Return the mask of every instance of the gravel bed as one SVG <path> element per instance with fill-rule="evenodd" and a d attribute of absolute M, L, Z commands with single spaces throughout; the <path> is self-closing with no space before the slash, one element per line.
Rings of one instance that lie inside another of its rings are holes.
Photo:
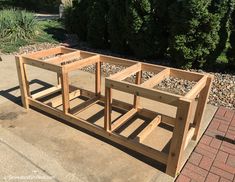
<path fill-rule="evenodd" d="M 209 103 L 216 106 L 224 106 L 228 108 L 235 109 L 235 74 L 218 73 L 208 72 L 214 75 L 214 79 L 209 97 Z M 196 83 L 172 77 L 169 77 L 154 87 L 154 88 L 162 90 L 181 95 L 185 95 Z M 43 43 L 44 44 L 31 45 L 26 47 L 20 48 L 19 54 L 27 53 L 37 51 L 54 47 L 59 46 L 55 44 Z M 103 63 L 101 67 L 102 71 L 102 75 L 107 77 L 126 68 L 120 65 L 115 65 L 107 63 Z M 95 72 L 95 64 L 90 66 L 86 66 L 81 70 L 93 73 Z M 143 81 L 148 79 L 155 75 L 155 73 L 149 72 L 143 72 Z M 124 81 L 134 82 L 136 76 L 132 76 Z M 201 70 L 195 70 L 191 69 L 190 71 L 204 73 L 207 73 Z M 108 54 L 110 54 L 108 50 Z M 100 52 L 105 53 L 106 52 Z"/>

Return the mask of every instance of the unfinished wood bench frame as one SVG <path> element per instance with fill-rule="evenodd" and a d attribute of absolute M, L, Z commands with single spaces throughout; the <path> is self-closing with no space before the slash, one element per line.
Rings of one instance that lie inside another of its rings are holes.
<path fill-rule="evenodd" d="M 28 109 L 30 105 L 57 117 L 61 118 L 76 125 L 124 146 L 141 154 L 158 161 L 166 165 L 166 173 L 174 177 L 180 170 L 182 166 L 182 156 L 190 140 L 197 140 L 199 136 L 199 132 L 213 77 L 208 74 L 195 73 L 177 69 L 156 65 L 144 63 L 83 51 L 62 47 L 57 47 L 50 49 L 36 52 L 24 55 L 16 56 L 16 62 L 19 81 L 23 106 Z M 35 94 L 31 96 L 25 66 L 30 65 L 55 72 L 57 73 L 58 81 L 58 85 Z M 174 127 L 170 147 L 169 154 L 163 153 L 141 143 L 146 136 L 151 133 L 153 129 L 162 122 Z M 95 93 L 81 89 L 75 88 L 70 92 L 68 79 L 68 72 L 80 69 L 91 64 L 96 64 L 95 83 Z M 179 95 L 155 89 L 153 87 L 169 76 L 173 76 L 183 79 L 197 82 L 189 92 L 184 96 Z M 137 114 L 143 116 L 152 120 L 133 140 L 120 135 L 115 131 L 130 119 Z M 72 114 L 82 111 L 98 101 L 105 103 L 104 122 L 104 128 L 93 124 Z M 154 112 L 144 108 L 140 108 L 139 102 L 140 96 L 177 107 L 177 113 L 175 118 L 170 117 L 162 114 L 160 115 Z M 128 67 L 127 68 L 105 79 L 105 96 L 101 95 L 101 65 L 104 62 Z M 112 89 L 119 90 L 134 95 L 134 104 L 129 104 L 118 100 L 112 99 Z M 127 113 L 111 124 L 111 113 L 112 107 L 117 107 L 123 109 Z M 49 103 L 40 102 L 38 99 L 59 91 L 62 90 L 62 100 L 57 98 Z M 70 110 L 70 100 L 79 96 L 84 96 L 90 99 Z M 143 71 L 155 72 L 157 74 L 145 82 L 141 83 L 141 76 Z M 122 81 L 126 78 L 136 73 L 136 80 L 135 84 Z M 194 118 L 192 118 L 192 102 L 198 99 Z M 59 105 L 63 105 L 63 111 L 53 108 Z M 82 58 L 77 61 L 70 61 L 77 58 Z M 53 55 L 61 55 L 57 57 L 50 57 Z"/>

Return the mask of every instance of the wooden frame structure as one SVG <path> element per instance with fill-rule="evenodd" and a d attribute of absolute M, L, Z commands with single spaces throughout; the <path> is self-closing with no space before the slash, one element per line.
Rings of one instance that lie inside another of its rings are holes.
<path fill-rule="evenodd" d="M 16 62 L 20 87 L 23 106 L 28 109 L 29 105 L 61 118 L 76 125 L 115 142 L 148 157 L 158 161 L 166 165 L 166 173 L 172 176 L 176 175 L 182 167 L 181 160 L 188 143 L 192 139 L 197 141 L 203 115 L 207 101 L 213 77 L 208 74 L 195 73 L 182 70 L 124 59 L 83 51 L 62 47 L 58 47 L 50 49 L 36 52 L 24 55 L 16 56 Z M 55 72 L 57 73 L 58 81 L 58 85 L 42 91 L 31 96 L 26 72 L 25 65 L 30 65 Z M 71 92 L 69 90 L 68 73 L 94 63 L 96 68 L 95 79 L 95 91 L 94 93 L 81 89 L 76 89 Z M 167 154 L 156 150 L 142 143 L 143 139 L 151 133 L 155 127 L 162 122 L 174 127 L 168 155 Z M 179 95 L 155 89 L 153 87 L 169 76 L 171 76 L 196 82 L 192 89 L 184 96 Z M 152 120 L 134 139 L 127 138 L 114 132 L 136 114 L 149 118 Z M 105 103 L 104 122 L 104 127 L 100 127 L 74 115 L 74 113 L 82 111 L 98 101 Z M 170 117 L 162 114 L 160 115 L 147 109 L 140 107 L 139 102 L 140 96 L 177 107 L 177 113 L 175 118 Z M 105 95 L 101 95 L 101 64 L 104 62 L 126 66 L 127 68 L 109 77 L 105 78 Z M 113 89 L 122 91 L 134 95 L 134 101 L 132 105 L 118 100 L 112 99 L 112 91 Z M 117 107 L 127 111 L 124 115 L 118 119 L 113 123 L 111 123 L 111 115 L 112 107 Z M 55 98 L 51 103 L 44 103 L 38 100 L 60 90 L 62 91 L 62 99 Z M 88 98 L 87 101 L 77 106 L 76 109 L 70 109 L 70 100 L 82 95 Z M 157 74 L 145 82 L 141 83 L 141 76 L 143 71 L 155 72 Z M 134 74 L 136 75 L 136 79 L 135 83 L 129 83 L 122 80 Z M 194 114 L 192 110 L 192 103 L 197 99 L 197 104 Z M 63 110 L 56 109 L 57 105 L 63 105 Z"/>

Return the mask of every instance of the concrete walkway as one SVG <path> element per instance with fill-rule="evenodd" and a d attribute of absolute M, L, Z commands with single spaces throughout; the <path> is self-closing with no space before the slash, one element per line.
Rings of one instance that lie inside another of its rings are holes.
<path fill-rule="evenodd" d="M 185 182 L 196 181 L 201 182 L 205 181 L 210 182 L 224 182 L 235 181 L 235 110 L 230 110 L 223 107 L 220 107 L 216 113 L 212 121 L 192 154 L 183 169 L 180 175 L 176 181 L 179 182 Z"/>

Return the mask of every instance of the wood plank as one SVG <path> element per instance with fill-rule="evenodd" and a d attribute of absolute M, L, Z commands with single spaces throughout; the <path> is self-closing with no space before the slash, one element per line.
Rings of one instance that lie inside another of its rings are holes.
<path fill-rule="evenodd" d="M 104 127 L 107 132 L 110 132 L 111 130 L 111 119 L 112 103 L 112 95 L 111 91 L 112 92 L 111 88 L 105 87 L 105 105 L 104 120 Z"/>
<path fill-rule="evenodd" d="M 78 105 L 71 109 L 70 108 L 70 113 L 75 115 L 80 113 L 85 110 L 94 105 L 98 102 L 99 98 L 99 97 L 96 96 L 96 97 L 88 99 L 88 100 Z"/>
<path fill-rule="evenodd" d="M 129 120 L 134 117 L 137 113 L 138 112 L 137 110 L 133 108 L 134 109 L 132 109 L 119 118 L 113 123 L 112 123 L 111 127 L 111 131 L 114 131 L 118 129 Z"/>
<path fill-rule="evenodd" d="M 185 96 L 185 98 L 193 99 L 197 98 L 196 97 L 199 93 L 205 86 L 206 84 L 207 76 L 203 76 L 193 87 Z"/>
<path fill-rule="evenodd" d="M 136 64 L 126 68 L 123 70 L 117 73 L 112 75 L 109 77 L 110 79 L 119 80 L 124 80 L 124 79 L 129 77 L 129 76 L 133 75 L 138 72 L 141 71 L 141 63 L 138 63 Z"/>
<path fill-rule="evenodd" d="M 71 71 L 83 68 L 83 67 L 94 64 L 100 61 L 100 56 L 98 55 L 94 55 L 96 56 L 93 56 L 77 61 L 74 62 L 63 66 L 67 71 Z"/>
<path fill-rule="evenodd" d="M 196 82 L 200 80 L 204 75 L 204 74 L 192 72 L 187 71 L 178 69 L 169 69 L 171 70 L 170 72 L 170 76 L 186 80 L 192 81 L 196 81 Z"/>
<path fill-rule="evenodd" d="M 25 67 L 23 65 L 23 61 L 21 56 L 16 56 L 15 59 L 16 63 L 16 67 L 18 76 L 19 83 L 21 94 L 21 100 L 24 108 L 27 109 L 29 108 L 28 97 L 28 93 L 29 91 L 27 89 L 27 80 L 25 79 L 26 77 Z"/>
<path fill-rule="evenodd" d="M 61 82 L 62 88 L 62 97 L 63 107 L 63 111 L 66 115 L 70 110 L 70 106 L 69 95 L 69 85 L 68 76 L 68 72 L 64 71 L 64 68 L 63 71 L 61 75 L 61 80 L 62 84 Z"/>
<path fill-rule="evenodd" d="M 100 96 L 101 94 L 101 62 L 100 61 L 96 63 L 96 67 L 95 80 L 95 92 L 97 96 Z"/>
<path fill-rule="evenodd" d="M 47 70 L 53 71 L 54 72 L 61 73 L 62 71 L 62 67 L 58 65 L 53 64 L 43 61 L 41 61 L 37 59 L 30 58 L 26 56 L 22 56 L 23 62 L 23 63 L 31 65 L 37 67 Z"/>
<path fill-rule="evenodd" d="M 195 131 L 195 127 L 191 127 L 188 132 L 186 137 L 184 147 L 184 151 L 186 149 L 193 136 Z"/>
<path fill-rule="evenodd" d="M 157 116 L 143 129 L 135 138 L 136 141 L 141 142 L 157 127 L 161 122 L 161 116 L 159 115 Z"/>
<path fill-rule="evenodd" d="M 69 52 L 79 51 L 77 49 L 69 48 L 67 47 L 61 46 L 61 52 L 64 54 L 71 53 Z"/>
<path fill-rule="evenodd" d="M 133 105 L 135 109 L 138 109 L 140 105 L 140 97 L 136 95 L 134 95 L 134 98 Z M 141 84 L 142 72 L 143 71 L 140 71 L 136 73 L 136 77 L 135 84 L 140 85 Z"/>
<path fill-rule="evenodd" d="M 163 80 L 167 78 L 167 76 L 168 78 L 170 74 L 170 70 L 171 69 L 167 68 L 163 70 L 158 73 L 148 80 L 141 84 L 141 86 L 148 88 L 152 88 Z"/>
<path fill-rule="evenodd" d="M 52 55 L 54 55 L 62 53 L 61 50 L 62 47 L 60 46 L 58 47 L 52 48 L 39 51 L 38 51 L 31 53 L 27 54 L 27 57 L 34 58 L 32 59 L 37 59 L 45 57 Z"/>
<path fill-rule="evenodd" d="M 57 107 L 61 105 L 62 105 L 62 96 L 60 95 L 47 102 L 44 103 L 47 104 L 53 107 Z M 80 96 L 81 94 L 80 90 L 76 90 L 70 93 L 69 94 L 69 99 L 70 101 Z"/>
<path fill-rule="evenodd" d="M 208 99 L 212 84 L 213 79 L 213 75 L 208 75 L 206 82 L 206 83 L 205 87 L 201 90 L 199 97 L 197 106 L 194 119 L 195 131 L 193 138 L 194 140 L 198 140 L 199 138 L 199 134 L 201 126 L 201 122 L 204 114 Z"/>
<path fill-rule="evenodd" d="M 179 106 L 177 110 L 177 113 L 175 125 L 173 132 L 173 137 L 172 135 L 171 141 L 168 159 L 166 171 L 166 173 L 172 176 L 176 176 L 182 166 L 181 167 L 182 161 L 182 156 L 184 152 L 184 148 L 188 129 L 189 127 L 190 121 L 189 123 L 191 109 L 192 105 L 191 102 L 193 101 L 182 98 L 180 98 L 179 101 Z"/>
<path fill-rule="evenodd" d="M 54 86 L 44 90 L 40 92 L 36 93 L 31 96 L 33 99 L 38 99 L 48 96 L 61 90 L 61 85 L 57 85 L 59 86 Z"/>
<path fill-rule="evenodd" d="M 155 89 L 149 89 L 130 83 L 128 83 L 121 81 L 112 80 L 108 78 L 106 78 L 105 81 L 106 87 L 108 87 L 122 91 L 127 93 L 134 94 L 138 95 L 139 96 L 154 100 L 164 103 L 176 106 L 178 105 L 178 99 L 182 96 L 175 94 L 174 94 L 159 90 Z"/>
<path fill-rule="evenodd" d="M 74 51 L 76 52 L 71 52 L 60 56 L 47 59 L 45 61 L 49 63 L 54 64 L 61 65 L 61 63 L 69 60 L 80 58 L 80 51 Z"/>
<path fill-rule="evenodd" d="M 63 119 L 70 123 L 85 129 L 96 134 L 112 141 L 132 150 L 150 158 L 154 160 L 156 160 L 164 164 L 166 164 L 168 155 L 145 145 L 135 142 L 132 140 L 120 135 L 113 133 L 106 132 L 103 128 L 96 125 L 90 123 L 85 120 L 81 119 L 83 118 L 76 117 L 69 113 L 65 115 L 63 112 L 57 109 L 53 108 L 33 99 L 29 98 L 29 101 L 30 105 L 48 113 L 61 119 Z"/>

